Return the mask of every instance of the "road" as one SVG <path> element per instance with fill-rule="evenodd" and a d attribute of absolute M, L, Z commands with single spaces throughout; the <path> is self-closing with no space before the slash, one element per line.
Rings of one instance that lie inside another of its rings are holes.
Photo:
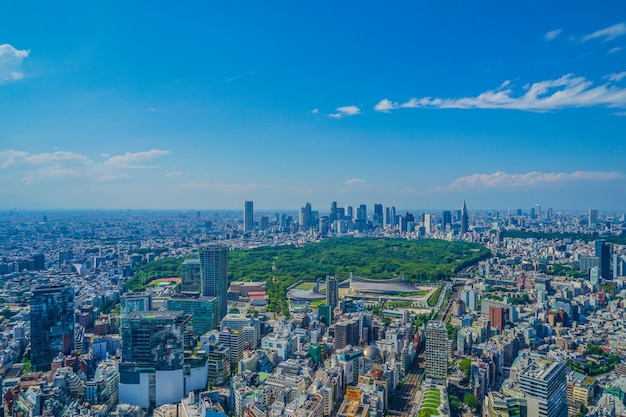
<path fill-rule="evenodd" d="M 398 385 L 389 405 L 387 414 L 396 416 L 409 417 L 417 414 L 417 402 L 419 399 L 420 387 L 425 369 L 425 351 L 422 351 L 409 369 L 405 381 Z M 459 289 L 463 287 L 463 283 L 451 282 L 452 292 L 449 297 L 445 302 L 445 306 L 441 309 L 437 319 L 446 323 L 451 315 L 453 301 L 458 298 Z M 437 307 L 439 307 L 443 301 L 448 286 L 446 285 L 442 291 L 440 299 L 438 300 Z"/>

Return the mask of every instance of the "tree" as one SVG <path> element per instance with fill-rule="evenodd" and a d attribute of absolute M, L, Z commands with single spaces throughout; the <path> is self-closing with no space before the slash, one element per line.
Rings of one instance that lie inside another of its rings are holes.
<path fill-rule="evenodd" d="M 463 402 L 474 411 L 477 411 L 479 407 L 478 397 L 475 395 L 468 393 L 466 393 L 463 398 Z"/>

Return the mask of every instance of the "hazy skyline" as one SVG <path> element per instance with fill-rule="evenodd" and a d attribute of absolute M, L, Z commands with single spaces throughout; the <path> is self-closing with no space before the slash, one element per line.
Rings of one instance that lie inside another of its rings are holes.
<path fill-rule="evenodd" d="M 400 207 L 459 209 L 465 198 L 469 209 L 527 209 L 538 203 L 544 208 L 626 210 L 626 4 L 616 1 L 596 3 L 546 2 L 500 3 L 437 2 L 432 4 L 281 3 L 272 8 L 264 3 L 217 4 L 153 2 L 149 4 L 67 2 L 64 6 L 26 2 L 0 4 L 0 131 L 0 209 L 128 208 L 243 209 L 244 200 L 253 200 L 255 210 L 302 207 L 308 200 L 318 210 L 326 209 L 334 199 L 340 206 L 379 203 Z"/>

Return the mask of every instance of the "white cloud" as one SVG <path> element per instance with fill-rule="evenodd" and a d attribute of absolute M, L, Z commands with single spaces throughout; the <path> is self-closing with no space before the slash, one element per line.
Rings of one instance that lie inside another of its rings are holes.
<path fill-rule="evenodd" d="M 499 171 L 492 174 L 473 174 L 469 176 L 459 177 L 446 187 L 437 187 L 441 190 L 458 190 L 482 188 L 507 188 L 534 187 L 549 184 L 576 181 L 590 180 L 591 181 L 607 181 L 625 178 L 623 173 L 615 171 L 608 172 L 598 171 L 577 171 L 569 173 L 564 172 L 550 173 L 544 173 L 535 171 L 521 174 L 509 174 L 503 171 Z"/>
<path fill-rule="evenodd" d="M 170 177 L 174 177 L 179 176 L 183 174 L 183 172 L 179 171 L 173 171 L 165 174 L 165 176 Z"/>
<path fill-rule="evenodd" d="M 613 73 L 608 75 L 603 78 L 607 79 L 611 80 L 609 81 L 617 82 L 621 81 L 625 76 L 626 78 L 626 71 L 624 71 L 617 73 Z"/>
<path fill-rule="evenodd" d="M 550 41 L 556 38 L 562 31 L 562 29 L 556 29 L 550 31 L 545 34 L 544 35 L 544 40 L 546 41 Z"/>
<path fill-rule="evenodd" d="M 619 116 L 626 116 L 626 111 L 621 111 L 623 112 L 617 112 L 611 113 L 612 115 Z"/>
<path fill-rule="evenodd" d="M 23 79 L 24 75 L 21 71 L 22 62 L 24 58 L 28 57 L 30 50 L 19 50 L 8 44 L 0 44 L 0 82 L 5 81 L 11 81 Z"/>
<path fill-rule="evenodd" d="M 254 183 L 244 184 L 222 184 L 200 183 L 195 182 L 193 183 L 189 183 L 181 184 L 177 187 L 183 188 L 189 190 L 208 190 L 231 191 L 244 191 L 261 188 L 258 184 Z"/>
<path fill-rule="evenodd" d="M 609 54 L 613 54 L 618 52 L 621 51 L 622 48 L 620 47 L 615 47 L 611 48 L 608 52 Z"/>
<path fill-rule="evenodd" d="M 315 108 L 310 112 L 313 114 L 317 114 L 319 113 L 319 109 Z"/>
<path fill-rule="evenodd" d="M 488 109 L 511 109 L 541 112 L 565 108 L 574 108 L 600 106 L 615 108 L 626 107 L 626 90 L 609 83 L 593 87 L 593 83 L 582 77 L 576 77 L 571 74 L 567 74 L 557 79 L 542 81 L 524 86 L 526 92 L 522 95 L 515 96 L 509 81 L 505 81 L 501 86 L 495 89 L 486 91 L 474 97 L 450 98 L 435 98 L 427 97 L 418 99 L 413 98 L 399 106 L 403 108 L 414 108 L 425 107 L 429 108 Z"/>
<path fill-rule="evenodd" d="M 374 108 L 376 111 L 388 113 L 391 110 L 399 108 L 399 107 L 398 103 L 395 103 L 385 98 L 376 104 Z"/>
<path fill-rule="evenodd" d="M 362 178 L 352 178 L 345 181 L 344 184 L 347 185 L 361 184 L 366 182 L 366 180 Z"/>
<path fill-rule="evenodd" d="M 43 153 L 30 156 L 26 157 L 25 160 L 30 163 L 35 164 L 43 164 L 58 161 L 74 161 L 88 163 L 91 161 L 86 156 L 78 154 L 71 152 L 61 151 L 57 151 L 52 153 Z"/>
<path fill-rule="evenodd" d="M 118 155 L 110 157 L 102 164 L 105 165 L 111 165 L 126 168 L 153 168 L 154 166 L 139 165 L 140 163 L 160 156 L 164 156 L 170 154 L 170 151 L 166 150 L 153 149 L 149 151 L 132 153 L 128 152 L 123 155 Z"/>
<path fill-rule="evenodd" d="M 360 108 L 356 106 L 352 105 L 348 106 L 344 106 L 336 108 L 337 112 L 338 113 L 329 114 L 329 117 L 338 118 L 340 118 L 344 116 L 349 116 L 356 115 L 360 114 Z"/>
<path fill-rule="evenodd" d="M 603 38 L 603 42 L 607 42 L 625 34 L 626 34 L 626 24 L 620 23 L 597 31 L 583 37 L 581 41 L 585 42 L 596 39 Z"/>
<path fill-rule="evenodd" d="M 0 169 L 15 171 L 20 182 L 31 183 L 49 178 L 81 177 L 98 181 L 107 181 L 129 177 L 126 170 L 138 168 L 155 168 L 141 163 L 151 159 L 169 154 L 171 151 L 155 150 L 111 156 L 107 154 L 102 155 L 106 160 L 101 163 L 96 163 L 87 156 L 67 151 L 57 151 L 48 153 L 30 154 L 26 151 L 12 150 L 0 151 Z"/>
<path fill-rule="evenodd" d="M 0 169 L 6 169 L 16 164 L 18 161 L 27 157 L 28 153 L 23 151 L 9 150 L 4 151 L 0 151 Z"/>

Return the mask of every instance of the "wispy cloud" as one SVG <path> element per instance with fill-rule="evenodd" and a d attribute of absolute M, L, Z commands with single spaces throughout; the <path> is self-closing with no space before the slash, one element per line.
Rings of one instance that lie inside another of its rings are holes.
<path fill-rule="evenodd" d="M 613 85 L 611 81 L 594 87 L 592 82 L 587 80 L 583 77 L 576 77 L 572 74 L 567 74 L 557 79 L 537 82 L 523 87 L 526 92 L 522 95 L 515 95 L 510 81 L 506 81 L 497 88 L 483 92 L 474 97 L 450 98 L 413 98 L 406 102 L 401 104 L 394 103 L 387 99 L 382 100 L 374 107 L 379 111 L 387 111 L 398 108 L 446 108 L 469 109 L 513 109 L 527 111 L 543 112 L 557 109 L 602 106 L 613 108 L 626 108 L 626 90 Z"/>
<path fill-rule="evenodd" d="M 609 54 L 613 54 L 618 52 L 622 50 L 622 48 L 620 47 L 615 47 L 611 48 L 608 52 Z"/>
<path fill-rule="evenodd" d="M 613 73 L 606 76 L 604 78 L 614 82 L 618 82 L 622 80 L 625 76 L 626 78 L 626 71 L 624 71 L 617 73 Z"/>
<path fill-rule="evenodd" d="M 6 169 L 16 164 L 18 161 L 23 159 L 28 156 L 28 153 L 24 151 L 10 150 L 6 150 L 4 151 L 0 151 L 0 169 Z"/>
<path fill-rule="evenodd" d="M 338 113 L 329 114 L 329 117 L 338 118 L 344 117 L 345 116 L 349 116 L 356 115 L 360 114 L 360 108 L 354 105 L 349 105 L 351 106 L 344 106 L 336 108 L 337 112 Z"/>
<path fill-rule="evenodd" d="M 319 113 L 319 109 L 318 108 L 314 108 L 311 112 L 313 114 L 317 114 Z"/>
<path fill-rule="evenodd" d="M 154 149 L 149 151 L 132 153 L 128 152 L 123 155 L 118 155 L 110 157 L 105 161 L 104 160 L 103 165 L 115 166 L 123 168 L 153 168 L 154 166 L 141 165 L 142 162 L 153 159 L 160 156 L 164 156 L 170 154 L 171 151 Z"/>
<path fill-rule="evenodd" d="M 23 59 L 29 56 L 30 50 L 19 50 L 9 44 L 0 44 L 0 83 L 4 81 L 13 81 L 22 79 L 25 76 L 21 69 Z"/>
<path fill-rule="evenodd" d="M 491 174 L 474 174 L 467 176 L 459 177 L 447 186 L 435 188 L 438 190 L 455 190 L 474 189 L 497 188 L 510 188 L 533 187 L 550 184 L 577 181 L 609 181 L 626 178 L 623 173 L 615 171 L 606 172 L 600 171 L 577 171 L 569 173 L 565 172 L 559 172 L 545 173 L 536 171 L 520 174 L 510 174 L 503 171 L 499 171 Z"/>
<path fill-rule="evenodd" d="M 562 31 L 562 29 L 554 29 L 556 30 L 552 30 L 544 34 L 544 40 L 547 41 L 551 41 L 555 39 Z"/>
<path fill-rule="evenodd" d="M 361 184 L 366 182 L 366 180 L 362 178 L 352 178 L 345 181 L 344 184 L 347 185 Z"/>
<path fill-rule="evenodd" d="M 205 183 L 194 182 L 190 183 L 186 183 L 178 185 L 178 187 L 189 190 L 208 190 L 231 191 L 235 192 L 240 191 L 246 191 L 261 188 L 258 184 L 254 183 L 242 184 L 221 184 Z"/>
<path fill-rule="evenodd" d="M 604 42 L 610 41 L 622 35 L 626 34 L 626 24 L 622 23 L 619 23 L 614 25 L 597 31 L 587 35 L 582 38 L 582 41 L 585 42 L 596 39 L 600 39 Z"/>
<path fill-rule="evenodd" d="M 168 155 L 171 151 L 154 150 L 110 156 L 106 154 L 101 156 L 107 159 L 101 162 L 97 162 L 84 155 L 66 151 L 57 151 L 48 153 L 30 154 L 26 151 L 14 150 L 0 151 L 0 169 L 7 170 L 14 169 L 18 176 L 20 182 L 31 183 L 50 178 L 81 177 L 98 181 L 110 181 L 129 177 L 127 170 L 142 168 L 153 168 L 157 166 L 145 165 L 144 162 L 161 156 Z"/>

